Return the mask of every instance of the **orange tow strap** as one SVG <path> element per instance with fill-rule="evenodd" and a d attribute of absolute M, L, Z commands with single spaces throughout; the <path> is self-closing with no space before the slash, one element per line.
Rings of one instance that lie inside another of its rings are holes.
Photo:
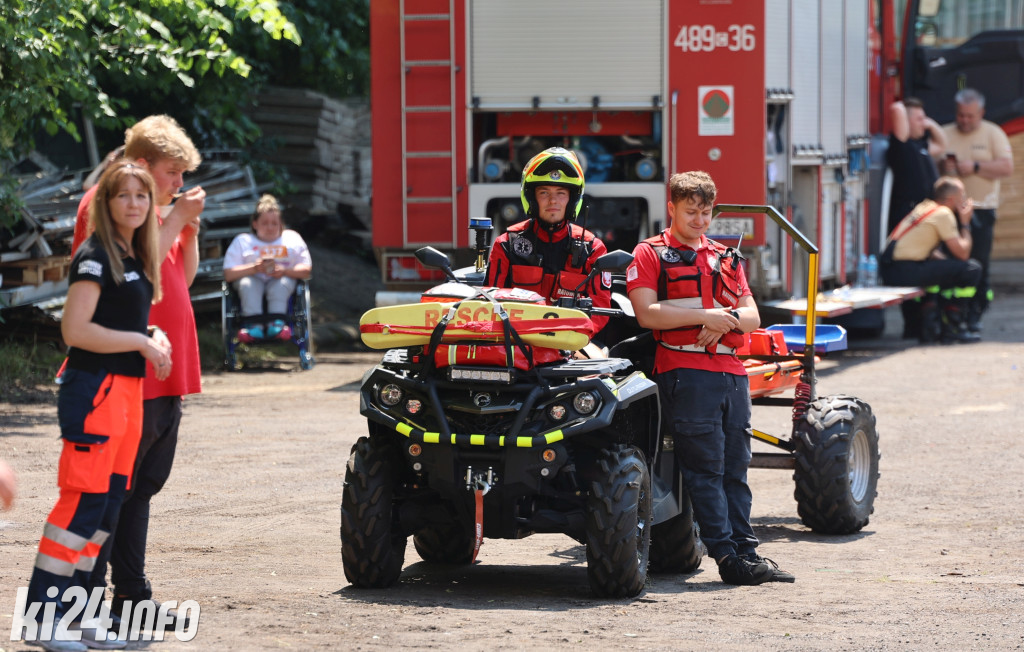
<path fill-rule="evenodd" d="M 483 517 L 483 501 L 484 491 L 478 488 L 475 492 L 475 534 L 474 549 L 471 564 L 476 561 L 483 539 L 483 529 L 482 525 Z"/>

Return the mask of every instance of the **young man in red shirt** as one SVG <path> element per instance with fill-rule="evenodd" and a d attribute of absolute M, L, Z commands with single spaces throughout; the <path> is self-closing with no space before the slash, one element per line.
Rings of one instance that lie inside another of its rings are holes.
<path fill-rule="evenodd" d="M 751 456 L 750 429 L 751 407 L 748 375 L 734 350 L 743 344 L 744 334 L 757 328 L 761 321 L 737 251 L 705 238 L 718 188 L 705 172 L 687 172 L 673 175 L 669 182 L 671 198 L 667 206 L 670 227 L 639 244 L 634 251 L 634 261 L 627 270 L 627 290 L 640 326 L 652 329 L 657 343 L 654 372 L 661 398 L 662 422 L 673 436 L 675 454 L 688 490 L 704 544 L 717 563 L 722 580 L 733 585 L 755 585 L 770 581 L 794 581 L 794 577 L 755 552 L 758 541 L 750 526 L 751 493 L 746 479 Z"/>

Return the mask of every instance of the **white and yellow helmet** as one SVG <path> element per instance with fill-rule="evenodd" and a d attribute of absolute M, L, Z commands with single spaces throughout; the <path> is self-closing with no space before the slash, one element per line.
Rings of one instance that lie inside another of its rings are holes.
<path fill-rule="evenodd" d="M 539 211 L 535 196 L 536 186 L 548 185 L 564 187 L 570 191 L 570 197 L 566 212 L 566 219 L 573 222 L 581 211 L 584 192 L 584 175 L 582 167 L 574 153 L 561 147 L 551 147 L 534 156 L 523 169 L 521 187 L 521 199 L 523 208 L 528 217 L 535 217 Z"/>

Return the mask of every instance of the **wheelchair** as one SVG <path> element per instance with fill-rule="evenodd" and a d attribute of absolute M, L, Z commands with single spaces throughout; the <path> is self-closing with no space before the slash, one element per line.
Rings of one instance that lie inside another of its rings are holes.
<path fill-rule="evenodd" d="M 309 278 L 297 281 L 296 288 L 288 303 L 288 314 L 281 316 L 291 329 L 291 341 L 298 347 L 300 368 L 304 370 L 310 369 L 315 365 L 311 324 L 310 305 Z M 239 343 L 238 332 L 243 325 L 240 300 L 237 292 L 230 282 L 222 281 L 222 334 L 225 352 L 224 365 L 227 371 L 235 371 L 239 369 L 236 350 Z M 269 344 L 283 341 L 275 338 L 267 338 L 251 344 Z M 264 314 L 261 319 L 268 317 Z"/>

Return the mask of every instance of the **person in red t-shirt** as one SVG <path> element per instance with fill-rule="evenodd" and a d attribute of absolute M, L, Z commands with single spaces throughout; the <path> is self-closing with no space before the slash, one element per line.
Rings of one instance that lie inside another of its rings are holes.
<path fill-rule="evenodd" d="M 114 530 L 98 556 L 91 580 L 93 586 L 106 586 L 106 566 L 109 559 L 114 593 L 112 605 L 116 615 L 129 599 L 133 605 L 152 599 L 152 589 L 145 573 L 145 555 L 151 498 L 160 491 L 170 473 L 175 453 L 184 395 L 200 393 L 200 369 L 197 332 L 189 291 L 197 269 L 199 257 L 197 237 L 200 217 L 205 201 L 205 192 L 198 186 L 178 196 L 184 173 L 197 169 L 202 159 L 190 138 L 174 119 L 163 114 L 145 118 L 126 131 L 124 156 L 148 169 L 156 184 L 156 201 L 160 217 L 159 250 L 163 299 L 151 308 L 150 323 L 165 331 L 172 347 L 172 372 L 168 377 L 159 379 L 148 365 L 143 390 L 143 430 L 135 462 L 133 488 L 126 497 Z M 79 206 L 72 251 L 76 250 L 89 234 L 88 211 L 96 190 L 92 187 L 82 198 Z M 172 628 L 177 615 L 171 611 Z"/>
<path fill-rule="evenodd" d="M 670 226 L 661 233 L 640 243 L 634 251 L 634 261 L 627 270 L 627 290 L 640 326 L 652 329 L 657 345 L 654 371 L 661 398 L 662 420 L 673 436 L 675 454 L 691 499 L 703 542 L 718 565 L 723 582 L 739 585 L 755 585 L 770 581 L 795 581 L 793 576 L 757 554 L 758 541 L 750 525 L 751 493 L 746 479 L 751 456 L 751 406 L 748 375 L 734 351 L 744 343 L 744 334 L 757 328 L 761 322 L 738 252 L 706 238 L 718 189 L 709 175 L 701 171 L 674 174 L 669 181 L 670 199 L 667 205 Z"/>

